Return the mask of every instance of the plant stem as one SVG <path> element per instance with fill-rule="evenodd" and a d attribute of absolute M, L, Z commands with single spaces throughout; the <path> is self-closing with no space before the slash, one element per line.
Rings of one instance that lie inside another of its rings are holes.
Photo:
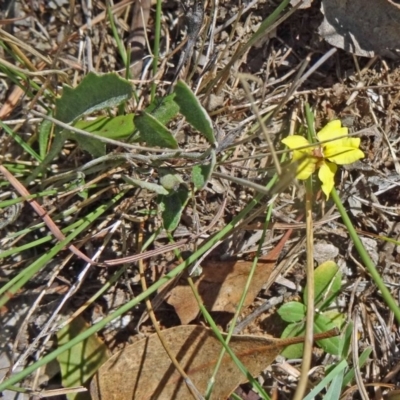
<path fill-rule="evenodd" d="M 162 4 L 162 0 L 157 0 L 156 12 L 155 21 L 154 45 L 153 52 L 153 63 L 152 67 L 153 73 L 153 79 L 157 72 L 159 57 L 160 42 L 161 32 L 161 26 Z M 151 86 L 151 101 L 153 101 L 155 96 L 157 86 L 154 81 Z"/>
<path fill-rule="evenodd" d="M 296 391 L 293 400 L 302 400 L 306 391 L 308 382 L 308 374 L 310 370 L 314 337 L 314 302 L 315 294 L 314 271 L 313 248 L 313 228 L 312 207 L 313 195 L 311 178 L 309 178 L 306 183 L 306 202 L 305 206 L 306 212 L 306 240 L 307 262 L 306 272 L 308 289 L 307 294 L 307 302 L 306 327 L 304 341 L 303 357 L 300 377 Z"/>
<path fill-rule="evenodd" d="M 382 279 L 374 264 L 368 254 L 357 233 L 343 205 L 335 188 L 333 188 L 331 194 L 345 225 L 346 225 L 349 234 L 359 254 L 361 259 L 376 285 L 381 292 L 383 298 L 389 308 L 393 313 L 398 323 L 400 323 L 400 309 Z"/>

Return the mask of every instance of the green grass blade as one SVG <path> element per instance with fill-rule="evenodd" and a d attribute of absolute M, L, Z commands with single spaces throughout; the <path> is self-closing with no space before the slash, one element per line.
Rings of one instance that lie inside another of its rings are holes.
<path fill-rule="evenodd" d="M 325 400 L 339 400 L 341 395 L 343 379 L 344 377 L 344 370 L 342 370 L 332 381 L 330 386 L 324 397 Z"/>
<path fill-rule="evenodd" d="M 125 192 L 121 192 L 111 200 L 97 208 L 98 209 L 85 217 L 85 221 L 76 229 L 62 241 L 56 244 L 54 247 L 44 254 L 32 264 L 15 277 L 9 282 L 1 288 L 0 293 L 5 293 L 7 290 L 7 294 L 0 298 L 0 307 L 7 303 L 11 296 L 18 292 L 33 276 L 33 275 L 39 271 L 77 236 L 86 229 L 109 208 L 111 207 L 125 195 Z"/>
<path fill-rule="evenodd" d="M 326 377 L 322 379 L 320 383 L 310 392 L 308 394 L 303 400 L 313 400 L 315 396 L 317 396 L 321 391 L 327 387 L 330 382 L 331 382 L 340 374 L 348 367 L 347 361 L 346 360 L 342 360 Z"/>
<path fill-rule="evenodd" d="M 0 120 L 0 128 L 1 128 L 9 135 L 13 138 L 15 142 L 19 144 L 24 150 L 27 153 L 33 157 L 36 161 L 40 162 L 43 160 L 42 159 L 38 153 L 17 134 L 12 131 L 9 127 Z"/>

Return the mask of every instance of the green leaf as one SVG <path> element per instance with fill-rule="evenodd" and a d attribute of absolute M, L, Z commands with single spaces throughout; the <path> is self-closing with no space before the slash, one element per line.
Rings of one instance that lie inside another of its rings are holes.
<path fill-rule="evenodd" d="M 360 368 L 362 368 L 365 364 L 369 358 L 369 357 L 372 352 L 372 348 L 368 346 L 362 353 L 358 359 L 358 363 Z M 344 378 L 343 385 L 343 387 L 345 387 L 353 381 L 355 375 L 355 371 L 352 367 L 347 373 Z"/>
<path fill-rule="evenodd" d="M 66 136 L 68 139 L 76 141 L 81 149 L 89 153 L 93 158 L 97 158 L 106 155 L 106 144 L 103 142 L 95 138 L 91 138 L 86 136 L 80 135 L 73 132 L 68 132 Z"/>
<path fill-rule="evenodd" d="M 4 131 L 4 134 L 8 135 L 30 155 L 36 160 L 42 163 L 42 159 L 39 154 L 37 154 L 28 143 L 24 141 L 18 132 L 14 132 L 9 126 L 2 121 L 0 119 L 0 129 Z M 3 137 L 3 132 L 2 131 L 2 135 Z"/>
<path fill-rule="evenodd" d="M 77 177 L 71 181 L 70 179 L 66 186 L 68 191 L 76 189 L 80 189 L 77 193 L 79 196 L 85 200 L 88 198 L 89 194 L 88 189 L 82 189 L 85 184 L 85 175 L 81 172 L 77 172 Z"/>
<path fill-rule="evenodd" d="M 81 120 L 74 124 L 74 127 L 94 134 L 103 137 L 114 139 L 120 139 L 129 137 L 133 133 L 135 129 L 134 121 L 134 114 L 129 114 L 113 117 L 100 116 L 91 121 Z"/>
<path fill-rule="evenodd" d="M 333 378 L 328 390 L 327 391 L 324 397 L 324 400 L 339 400 L 341 396 L 343 380 L 345 371 L 344 372 L 344 369 Z"/>
<path fill-rule="evenodd" d="M 140 133 L 140 137 L 139 141 L 144 141 L 150 146 L 157 146 L 162 148 L 165 147 L 174 149 L 178 149 L 178 144 L 176 140 L 168 129 L 153 116 L 147 112 L 143 111 L 136 119 L 136 125 Z"/>
<path fill-rule="evenodd" d="M 346 359 L 349 354 L 349 352 L 351 344 L 352 334 L 354 326 L 353 322 L 351 320 L 347 325 L 344 331 L 345 332 L 341 334 L 340 338 L 341 338 L 339 351 L 342 358 L 342 359 Z"/>
<path fill-rule="evenodd" d="M 91 121 L 81 120 L 74 124 L 74 127 L 84 130 L 98 136 L 114 139 L 126 138 L 132 134 L 134 130 L 134 124 L 133 122 L 134 114 L 130 114 L 121 116 L 111 117 L 101 116 Z M 82 149 L 90 153 L 94 157 L 100 157 L 106 154 L 106 144 L 94 137 L 93 138 L 81 135 L 71 131 L 67 135 L 68 138 L 77 142 Z"/>
<path fill-rule="evenodd" d="M 314 400 L 317 395 L 328 386 L 329 383 L 335 379 L 335 377 L 342 373 L 342 371 L 343 371 L 348 368 L 348 365 L 346 360 L 342 360 L 310 391 L 304 399 L 305 400 Z"/>
<path fill-rule="evenodd" d="M 339 355 L 340 351 L 340 337 L 337 336 L 329 338 L 316 341 L 320 347 L 327 353 L 335 355 Z M 325 332 L 332 329 L 337 328 L 330 318 L 323 314 L 319 314 L 315 316 L 314 323 L 314 332 L 319 333 Z"/>
<path fill-rule="evenodd" d="M 170 194 L 172 190 L 173 191 L 178 189 L 181 183 L 183 183 L 183 180 L 181 176 L 173 171 L 173 170 L 162 168 L 160 168 L 158 172 L 159 172 L 160 176 L 160 182 L 163 187 L 167 190 L 169 195 Z"/>
<path fill-rule="evenodd" d="M 132 87 L 129 81 L 123 79 L 114 73 L 99 75 L 89 72 L 78 86 L 74 89 L 64 85 L 62 96 L 56 100 L 56 109 L 55 118 L 63 122 L 70 124 L 86 114 L 96 111 L 116 106 L 125 100 L 129 99 L 132 95 Z M 69 137 L 68 131 L 58 127 L 56 127 L 54 140 L 51 148 L 45 159 L 41 163 L 24 182 L 27 185 L 46 169 L 47 165 L 56 157 L 63 147 L 65 140 Z M 85 139 L 81 136 L 73 136 L 81 147 L 95 156 L 100 156 L 105 154 L 105 145 L 89 139 Z"/>
<path fill-rule="evenodd" d="M 205 136 L 210 143 L 214 145 L 216 142 L 211 119 L 206 110 L 202 106 L 197 98 L 186 83 L 179 79 L 174 89 L 176 94 L 175 101 L 179 105 L 180 111 L 185 117 L 188 122 Z"/>
<path fill-rule="evenodd" d="M 96 335 L 92 335 L 78 344 L 63 353 L 57 357 L 61 370 L 63 386 L 67 388 L 81 386 L 90 379 L 101 365 L 109 358 L 107 348 L 103 342 Z M 59 347 L 65 344 L 89 328 L 89 326 L 81 317 L 77 317 L 71 323 L 67 325 L 57 333 L 58 345 Z M 78 399 L 76 400 L 90 399 L 88 393 L 67 394 L 68 399 Z"/>
<path fill-rule="evenodd" d="M 178 104 L 174 101 L 175 93 L 174 93 L 162 98 L 155 98 L 153 102 L 147 107 L 146 107 L 145 111 L 150 114 L 162 124 L 165 125 L 173 119 L 179 112 L 179 108 Z"/>
<path fill-rule="evenodd" d="M 305 323 L 293 323 L 288 325 L 282 333 L 281 338 L 296 337 L 304 334 L 305 330 Z M 287 358 L 290 359 L 302 358 L 303 350 L 304 345 L 301 343 L 287 346 L 280 354 Z"/>
<path fill-rule="evenodd" d="M 297 322 L 301 321 L 305 318 L 306 314 L 306 306 L 299 302 L 288 302 L 280 307 L 278 310 L 278 313 L 284 321 L 289 322 Z"/>
<path fill-rule="evenodd" d="M 47 153 L 49 146 L 49 140 L 53 124 L 53 123 L 47 120 L 43 120 L 39 128 L 38 134 L 39 152 L 42 159 L 44 159 Z"/>
<path fill-rule="evenodd" d="M 192 170 L 192 180 L 194 185 L 197 190 L 202 190 L 205 186 L 210 178 L 215 166 L 216 162 L 215 150 L 211 149 L 211 161 L 207 164 L 199 165 L 195 165 Z"/>
<path fill-rule="evenodd" d="M 63 92 L 62 97 L 56 100 L 56 119 L 66 123 L 71 123 L 84 115 L 107 108 L 113 107 L 128 99 L 132 96 L 132 87 L 128 80 L 120 78 L 116 73 L 110 73 L 102 75 L 97 75 L 91 72 L 90 71 L 75 89 L 66 86 L 63 87 Z"/>
<path fill-rule="evenodd" d="M 124 175 L 121 177 L 128 183 L 141 188 L 146 189 L 152 192 L 154 192 L 160 195 L 167 195 L 170 193 L 162 186 L 157 184 L 144 181 L 135 179 Z"/>
<path fill-rule="evenodd" d="M 188 189 L 185 185 L 180 185 L 178 190 L 167 196 L 160 196 L 158 200 L 159 205 L 159 209 L 162 214 L 163 223 L 164 227 L 167 231 L 171 231 L 175 230 L 179 223 L 181 218 L 182 213 L 189 199 L 190 193 Z"/>
<path fill-rule="evenodd" d="M 331 320 L 334 325 L 339 329 L 341 329 L 346 320 L 346 316 L 342 313 L 340 312 L 336 309 L 331 309 L 333 310 L 327 310 L 322 313 L 324 315 Z"/>
<path fill-rule="evenodd" d="M 336 263 L 332 261 L 327 261 L 319 266 L 315 271 L 314 279 L 315 281 L 315 307 L 320 311 L 324 310 L 337 296 L 339 294 L 341 287 L 341 280 L 342 276 Z M 308 288 L 306 287 L 304 291 L 303 300 L 305 305 L 307 306 L 307 296 Z"/>

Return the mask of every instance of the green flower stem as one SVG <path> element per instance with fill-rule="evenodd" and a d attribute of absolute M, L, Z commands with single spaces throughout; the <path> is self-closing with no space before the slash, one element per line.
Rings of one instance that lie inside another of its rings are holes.
<path fill-rule="evenodd" d="M 393 312 L 398 323 L 400 323 L 400 310 L 396 302 L 388 289 L 385 285 L 380 275 L 356 232 L 344 207 L 334 187 L 331 194 L 334 201 L 342 218 L 344 223 L 348 230 L 351 238 L 365 266 L 379 290 L 381 291 L 383 299 L 388 306 L 391 311 Z"/>

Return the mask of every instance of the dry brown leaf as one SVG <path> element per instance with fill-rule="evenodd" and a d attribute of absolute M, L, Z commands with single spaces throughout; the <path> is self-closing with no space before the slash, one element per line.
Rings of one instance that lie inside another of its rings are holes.
<path fill-rule="evenodd" d="M 209 311 L 234 313 L 238 304 L 250 272 L 252 267 L 252 262 L 241 261 L 213 262 L 202 263 L 202 276 L 195 281 L 195 286 L 205 306 Z M 172 290 L 170 295 L 167 300 L 167 303 L 173 306 L 180 319 L 181 323 L 184 325 L 196 318 L 199 312 L 199 306 L 186 279 L 182 278 Z M 255 272 L 253 281 L 247 294 L 244 305 L 246 307 L 250 305 L 273 270 L 274 262 L 258 264 Z"/>
<path fill-rule="evenodd" d="M 358 0 L 347 1 L 345 0 L 322 0 L 322 11 L 324 15 L 324 20 L 319 28 L 319 32 L 324 39 L 332 45 L 343 49 L 354 54 L 368 57 L 372 57 L 377 54 L 394 58 L 398 58 L 399 42 L 398 38 L 400 14 L 400 6 L 389 0 L 376 0 L 372 1 Z"/>
<path fill-rule="evenodd" d="M 253 262 L 241 261 L 206 261 L 202 263 L 202 275 L 194 282 L 200 296 L 205 306 L 209 311 L 234 313 L 238 304 L 252 267 Z M 199 307 L 190 287 L 185 278 L 181 278 L 177 285 L 171 291 L 171 293 L 166 302 L 174 307 L 183 325 L 190 323 L 199 314 Z M 262 287 L 267 281 L 274 267 L 275 262 L 285 243 L 291 234 L 291 229 L 284 236 L 276 247 L 269 253 L 261 258 L 256 268 L 251 285 L 245 299 L 244 307 L 249 306 L 260 291 Z"/>
<path fill-rule="evenodd" d="M 191 399 L 192 397 L 184 381 L 172 364 L 157 335 L 153 333 L 150 337 L 141 340 L 127 347 L 110 358 L 98 371 L 91 383 L 90 392 L 93 400 L 107 399 L 128 400 L 160 399 L 159 400 Z M 171 328 L 161 332 L 168 346 L 200 393 L 205 393 L 209 379 L 212 374 L 220 353 L 222 346 L 211 330 L 200 326 L 189 325 Z M 282 349 L 290 343 L 302 341 L 302 338 L 278 339 L 253 336 L 244 336 L 234 335 L 231 339 L 229 346 L 253 376 L 257 376 L 272 362 Z M 244 377 L 227 353 L 216 377 L 212 399 L 225 399 L 241 384 L 248 380 Z"/>

